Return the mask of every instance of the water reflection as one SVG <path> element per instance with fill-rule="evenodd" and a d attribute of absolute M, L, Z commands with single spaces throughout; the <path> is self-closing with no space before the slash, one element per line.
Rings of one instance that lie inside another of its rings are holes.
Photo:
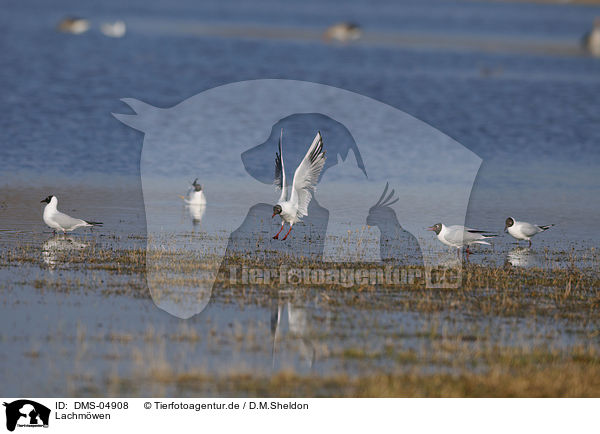
<path fill-rule="evenodd" d="M 44 242 L 42 246 L 42 257 L 45 264 L 48 265 L 50 269 L 54 269 L 58 265 L 69 262 L 72 253 L 84 249 L 88 244 L 83 243 L 73 237 L 62 234 L 58 234 L 53 236 Z"/>
<path fill-rule="evenodd" d="M 307 298 L 307 292 L 300 289 L 293 290 L 281 290 L 274 293 L 271 299 L 271 324 L 272 346 L 272 368 L 281 367 L 287 364 L 299 365 L 300 369 L 312 369 L 317 357 L 317 351 L 315 333 L 317 320 L 314 306 L 312 306 Z M 318 326 L 322 332 L 323 325 Z"/>
<path fill-rule="evenodd" d="M 507 262 L 513 266 L 517 267 L 528 268 L 537 267 L 541 265 L 541 261 L 537 253 L 528 247 L 515 247 L 508 252 L 507 257 Z"/>
<path fill-rule="evenodd" d="M 200 224 L 205 213 L 206 209 L 206 205 L 204 204 L 187 204 L 186 207 L 189 213 L 192 220 L 193 225 L 196 226 Z"/>

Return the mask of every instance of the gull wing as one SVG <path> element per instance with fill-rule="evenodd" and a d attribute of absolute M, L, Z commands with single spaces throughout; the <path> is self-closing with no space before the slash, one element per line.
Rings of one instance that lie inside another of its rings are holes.
<path fill-rule="evenodd" d="M 314 191 L 326 159 L 321 135 L 318 131 L 310 147 L 301 163 L 296 170 L 294 176 L 290 200 L 293 205 L 297 207 L 297 218 L 308 215 L 308 206 L 311 199 L 311 191 Z"/>
<path fill-rule="evenodd" d="M 465 229 L 463 226 L 455 225 L 447 227 L 447 231 L 444 237 L 447 241 L 453 244 L 461 245 L 465 239 Z"/>
<path fill-rule="evenodd" d="M 463 242 L 468 243 L 477 241 L 486 238 L 486 236 L 483 231 L 469 229 L 465 229 L 462 234 Z"/>
<path fill-rule="evenodd" d="M 464 228 L 464 232 L 463 239 L 466 242 L 478 242 L 484 244 L 488 244 L 482 241 L 477 241 L 480 240 L 496 237 L 498 235 L 488 232 L 490 231 L 479 230 L 468 228 Z"/>
<path fill-rule="evenodd" d="M 65 229 L 69 229 L 78 226 L 84 226 L 88 224 L 84 220 L 75 218 L 61 212 L 58 212 L 52 216 L 52 219 L 61 227 Z"/>
<path fill-rule="evenodd" d="M 538 233 L 543 231 L 539 226 L 531 224 L 532 223 L 523 222 L 519 222 L 520 229 L 523 234 L 528 237 L 532 236 Z"/>
<path fill-rule="evenodd" d="M 282 151 L 282 134 L 283 130 L 281 130 L 279 142 L 279 152 L 276 152 L 275 165 L 275 172 L 274 183 L 277 188 L 281 190 L 281 194 L 278 202 L 282 202 L 286 200 L 286 190 L 287 186 Z"/>
<path fill-rule="evenodd" d="M 464 230 L 467 232 L 474 234 L 485 234 L 489 233 L 489 231 L 479 230 L 468 228 L 465 227 Z"/>
<path fill-rule="evenodd" d="M 491 235 L 487 232 L 464 227 L 460 225 L 455 225 L 447 228 L 448 231 L 445 237 L 446 240 L 452 243 L 460 245 L 461 244 L 466 244 L 476 242 L 481 242 L 481 240 L 495 236 L 496 235 Z"/>

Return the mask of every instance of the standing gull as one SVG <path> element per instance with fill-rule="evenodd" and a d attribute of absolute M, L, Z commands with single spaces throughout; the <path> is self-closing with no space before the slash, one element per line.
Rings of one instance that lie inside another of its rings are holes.
<path fill-rule="evenodd" d="M 466 246 L 466 252 L 470 254 L 469 246 L 473 244 L 481 244 L 490 245 L 490 243 L 483 240 L 498 236 L 485 231 L 472 229 L 459 225 L 446 226 L 442 223 L 438 223 L 426 229 L 435 232 L 439 241 L 446 245 L 460 249 Z"/>
<path fill-rule="evenodd" d="M 54 230 L 58 230 L 64 233 L 72 231 L 80 227 L 89 227 L 102 225 L 102 222 L 95 222 L 74 218 L 57 210 L 58 200 L 56 196 L 51 195 L 41 201 L 40 203 L 46 203 L 43 214 L 43 220 L 48 226 Z"/>
<path fill-rule="evenodd" d="M 508 217 L 505 222 L 505 226 L 504 230 L 510 234 L 514 238 L 518 240 L 527 240 L 529 243 L 529 247 L 531 247 L 531 238 L 537 234 L 545 231 L 555 224 L 545 225 L 540 225 L 532 224 L 527 222 L 517 221 L 511 217 Z"/>
<path fill-rule="evenodd" d="M 321 135 L 318 131 L 304 158 L 296 170 L 294 175 L 291 193 L 288 201 L 286 191 L 287 187 L 282 150 L 282 130 L 280 135 L 279 144 L 279 151 L 276 155 L 275 166 L 275 185 L 282 191 L 278 202 L 273 208 L 273 213 L 272 217 L 279 214 L 282 221 L 280 230 L 273 238 L 278 239 L 279 235 L 283 229 L 285 222 L 289 223 L 290 227 L 283 239 L 284 241 L 291 231 L 293 225 L 301 220 L 302 217 L 308 215 L 308 206 L 312 197 L 311 193 L 315 188 L 326 159 Z"/>
<path fill-rule="evenodd" d="M 197 177 L 193 182 L 191 187 L 188 192 L 187 197 L 182 196 L 180 195 L 179 197 L 184 200 L 185 203 L 189 205 L 206 205 L 206 200 L 203 189 L 202 185 L 197 183 L 198 179 Z"/>
<path fill-rule="evenodd" d="M 206 199 L 202 185 L 198 184 L 198 179 L 196 178 L 193 182 L 191 187 L 188 191 L 187 196 L 188 197 L 180 196 L 184 201 L 191 217 L 194 225 L 201 223 L 201 222 L 206 210 Z"/>

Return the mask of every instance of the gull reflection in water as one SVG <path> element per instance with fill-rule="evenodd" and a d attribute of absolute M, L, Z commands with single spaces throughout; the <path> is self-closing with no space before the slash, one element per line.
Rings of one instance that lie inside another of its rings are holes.
<path fill-rule="evenodd" d="M 83 250 L 88 244 L 80 242 L 80 241 L 73 237 L 62 234 L 58 234 L 53 236 L 44 242 L 42 246 L 42 256 L 44 263 L 53 269 L 61 263 L 68 262 L 70 256 L 73 252 Z"/>
<path fill-rule="evenodd" d="M 312 369 L 317 353 L 314 338 L 315 334 L 314 325 L 315 318 L 313 310 L 307 302 L 304 291 L 298 290 L 280 291 L 271 298 L 271 323 L 272 345 L 272 365 L 275 369 L 276 359 L 281 360 L 285 357 L 286 361 L 297 358 L 292 354 L 286 354 L 290 348 L 296 349 L 300 365 L 308 369 Z M 287 318 L 287 331 L 285 330 L 284 323 Z"/>
<path fill-rule="evenodd" d="M 541 262 L 539 257 L 531 248 L 527 247 L 515 247 L 508 252 L 507 257 L 507 263 L 510 263 L 513 267 L 529 268 L 541 266 Z"/>
<path fill-rule="evenodd" d="M 205 213 L 206 208 L 206 204 L 187 204 L 186 207 L 187 208 L 189 213 L 192 220 L 193 225 L 195 226 L 200 224 Z"/>

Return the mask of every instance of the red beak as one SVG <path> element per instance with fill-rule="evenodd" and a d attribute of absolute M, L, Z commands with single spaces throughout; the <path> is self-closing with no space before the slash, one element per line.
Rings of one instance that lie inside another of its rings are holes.
<path fill-rule="evenodd" d="M 430 231 L 435 231 L 435 228 L 433 227 L 428 227 L 427 230 Z"/>
<path fill-rule="evenodd" d="M 272 218 L 277 214 L 275 213 L 273 213 Z"/>

